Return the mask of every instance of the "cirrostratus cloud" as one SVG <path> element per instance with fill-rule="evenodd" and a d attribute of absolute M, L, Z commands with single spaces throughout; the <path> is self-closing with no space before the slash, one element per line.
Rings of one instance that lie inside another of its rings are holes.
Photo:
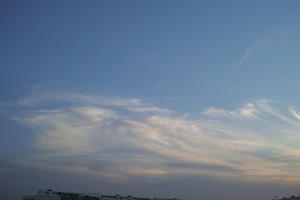
<path fill-rule="evenodd" d="M 284 115 L 274 107 L 272 102 L 262 99 L 247 103 L 242 107 L 235 110 L 229 110 L 210 107 L 197 118 L 189 118 L 180 113 L 146 103 L 141 99 L 108 97 L 93 95 L 85 95 L 78 93 L 60 93 L 48 95 L 37 94 L 17 101 L 15 112 L 5 113 L 12 119 L 32 129 L 35 138 L 34 143 L 36 156 L 22 159 L 23 164 L 44 168 L 52 168 L 56 170 L 65 170 L 83 173 L 97 177 L 124 178 L 132 176 L 205 175 L 247 180 L 300 182 L 300 120 L 300 115 L 294 107 L 289 108 L 289 113 Z"/>

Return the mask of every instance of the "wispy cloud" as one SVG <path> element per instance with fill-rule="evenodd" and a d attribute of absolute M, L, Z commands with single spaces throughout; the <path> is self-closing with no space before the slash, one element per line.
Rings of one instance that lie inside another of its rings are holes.
<path fill-rule="evenodd" d="M 244 64 L 244 63 L 251 54 L 260 46 L 261 46 L 261 45 L 265 39 L 263 38 L 262 38 L 258 40 L 253 44 L 246 49 L 243 53 L 241 57 L 236 64 L 237 67 L 239 67 Z"/>
<path fill-rule="evenodd" d="M 299 115 L 293 107 L 289 108 L 292 116 L 283 114 L 274 107 L 274 102 L 263 99 L 249 102 L 240 108 L 229 110 L 210 107 L 197 118 L 190 118 L 185 115 L 147 103 L 140 99 L 106 97 L 95 95 L 85 95 L 78 93 L 62 93 L 54 95 L 37 94 L 17 101 L 18 108 L 12 113 L 4 112 L 12 119 L 30 128 L 34 132 L 36 155 L 22 160 L 23 164 L 55 170 L 66 170 L 83 173 L 93 176 L 116 178 L 124 178 L 132 176 L 193 175 L 207 175 L 237 179 L 269 181 L 279 180 L 289 182 L 300 182 L 300 174 L 299 170 L 300 162 L 300 126 Z"/>
<path fill-rule="evenodd" d="M 253 102 L 255 103 L 248 103 L 246 104 L 242 107 L 236 110 L 230 110 L 220 109 L 213 107 L 208 108 L 204 113 L 206 115 L 212 117 L 225 117 L 237 119 L 247 118 L 250 119 L 257 119 L 259 118 L 258 115 L 260 111 L 260 109 L 256 106 L 257 102 Z M 262 101 L 261 99 L 260 101 Z"/>
<path fill-rule="evenodd" d="M 296 119 L 300 120 L 300 115 L 293 107 L 289 107 L 291 108 L 289 109 L 292 114 Z"/>
<path fill-rule="evenodd" d="M 156 87 L 155 90 L 158 90 L 166 83 L 167 79 L 166 78 L 162 78 Z"/>

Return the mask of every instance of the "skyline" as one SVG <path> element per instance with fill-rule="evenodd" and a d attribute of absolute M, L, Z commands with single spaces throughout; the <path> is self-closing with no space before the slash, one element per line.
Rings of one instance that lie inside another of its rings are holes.
<path fill-rule="evenodd" d="M 234 1 L 218 2 L 196 1 L 132 1 L 45 1 L 41 2 L 5 1 L 0 2 L 0 92 L 0 178 L 1 192 L 6 199 L 18 199 L 22 194 L 33 193 L 38 189 L 50 188 L 60 191 L 118 193 L 125 195 L 172 197 L 188 200 L 205 199 L 269 199 L 300 194 L 298 189 L 300 185 L 300 108 L 298 89 L 300 68 L 299 11 L 300 3 L 296 1 L 256 1 L 242 2 Z"/>

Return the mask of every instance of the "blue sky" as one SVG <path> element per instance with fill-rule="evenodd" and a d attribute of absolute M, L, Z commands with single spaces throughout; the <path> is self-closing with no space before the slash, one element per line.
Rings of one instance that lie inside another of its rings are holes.
<path fill-rule="evenodd" d="M 52 187 L 59 190 L 84 191 L 97 190 L 100 184 L 104 193 L 117 193 L 172 197 L 176 196 L 185 199 L 199 199 L 199 194 L 208 199 L 254 199 L 270 199 L 277 195 L 295 195 L 300 182 L 300 147 L 300 108 L 298 88 L 300 68 L 300 50 L 299 1 L 293 1 L 132 1 L 1 1 L 0 6 L 0 135 L 0 174 L 1 178 L 2 192 L 7 198 L 18 199 L 18 195 L 44 187 Z M 219 193 L 212 192 L 218 187 Z"/>

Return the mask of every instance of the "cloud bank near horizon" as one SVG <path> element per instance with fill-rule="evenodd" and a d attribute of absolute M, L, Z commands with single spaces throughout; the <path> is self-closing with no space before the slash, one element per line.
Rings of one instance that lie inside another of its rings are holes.
<path fill-rule="evenodd" d="M 144 176 L 158 177 L 165 176 L 190 176 L 205 175 L 223 178 L 252 181 L 283 181 L 289 183 L 300 183 L 300 174 L 299 170 L 300 162 L 300 115 L 296 108 L 290 107 L 286 114 L 277 110 L 272 101 L 264 99 L 248 102 L 242 107 L 230 110 L 211 107 L 206 110 L 197 118 L 188 116 L 187 114 L 159 107 L 140 99 L 131 98 L 109 97 L 88 94 L 62 92 L 50 94 L 35 94 L 21 99 L 14 104 L 2 106 L 2 111 L 4 115 L 31 129 L 34 135 L 34 142 L 35 154 L 22 159 L 17 163 L 35 168 L 84 174 L 93 177 L 105 177 L 118 180 L 124 180 L 129 177 Z"/>

